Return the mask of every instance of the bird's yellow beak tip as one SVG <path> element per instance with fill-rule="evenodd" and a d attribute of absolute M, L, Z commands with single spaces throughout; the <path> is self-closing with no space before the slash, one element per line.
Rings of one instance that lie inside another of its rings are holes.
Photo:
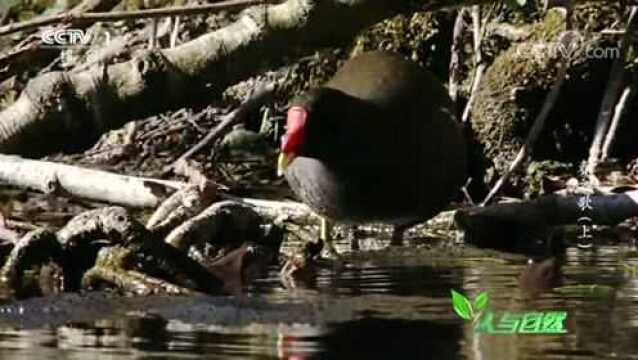
<path fill-rule="evenodd" d="M 283 175 L 285 170 L 289 165 L 292 161 L 294 157 L 294 154 L 281 152 L 279 155 L 278 159 L 277 168 L 277 173 L 278 177 Z"/>

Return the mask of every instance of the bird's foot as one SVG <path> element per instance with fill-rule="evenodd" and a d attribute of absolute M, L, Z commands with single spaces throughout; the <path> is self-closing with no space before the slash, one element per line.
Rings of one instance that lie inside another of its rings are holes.
<path fill-rule="evenodd" d="M 350 247 L 351 251 L 359 251 L 360 249 L 360 241 L 358 232 L 356 226 L 350 226 L 347 231 L 347 238 L 350 244 Z"/>
<path fill-rule="evenodd" d="M 360 246 L 359 239 L 352 238 L 350 244 L 351 242 L 351 251 L 358 251 L 360 250 Z"/>
<path fill-rule="evenodd" d="M 287 289 L 294 289 L 297 287 L 294 279 L 293 274 L 296 270 L 291 260 L 287 260 L 279 273 L 279 279 L 283 286 Z"/>
<path fill-rule="evenodd" d="M 323 257 L 328 259 L 331 260 L 340 260 L 341 256 L 336 249 L 333 243 L 331 242 L 326 242 L 325 249 L 324 247 Z"/>

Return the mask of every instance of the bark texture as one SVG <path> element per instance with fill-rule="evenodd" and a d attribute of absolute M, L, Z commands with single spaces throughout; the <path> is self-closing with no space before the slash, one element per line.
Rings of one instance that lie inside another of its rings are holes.
<path fill-rule="evenodd" d="M 167 195 L 184 184 L 178 183 L 120 175 L 103 171 L 87 169 L 49 162 L 24 159 L 14 156 L 0 155 L 0 182 L 18 187 L 41 191 L 45 193 L 52 193 L 114 204 L 136 207 L 151 208 L 157 207 Z"/>

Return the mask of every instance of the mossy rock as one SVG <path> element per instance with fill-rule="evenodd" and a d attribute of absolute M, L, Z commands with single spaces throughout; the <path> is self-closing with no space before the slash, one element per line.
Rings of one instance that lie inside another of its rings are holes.
<path fill-rule="evenodd" d="M 549 193 L 545 187 L 545 179 L 549 177 L 554 177 L 567 178 L 577 175 L 578 172 L 572 164 L 549 160 L 542 161 L 533 161 L 528 165 L 526 175 L 524 180 L 527 185 L 526 198 L 532 198 Z"/>
<path fill-rule="evenodd" d="M 320 50 L 293 62 L 280 70 L 259 77 L 271 80 L 279 79 L 278 98 L 284 102 L 292 97 L 313 87 L 320 86 L 329 80 L 340 66 L 348 59 L 366 51 L 381 50 L 396 52 L 430 69 L 441 79 L 447 79 L 449 61 L 451 22 L 453 18 L 449 12 L 417 12 L 412 14 L 396 16 L 378 23 L 363 31 L 355 38 L 351 44 L 342 48 L 332 48 Z M 245 89 L 251 89 L 251 79 L 245 84 L 229 88 L 225 94 L 227 99 L 242 99 L 247 95 Z"/>
<path fill-rule="evenodd" d="M 472 116 L 472 125 L 479 141 L 484 146 L 488 172 L 485 181 L 492 184 L 508 166 L 523 144 L 535 118 L 540 110 L 547 94 L 555 81 L 559 64 L 566 52 L 556 48 L 559 36 L 565 30 L 564 13 L 558 10 L 550 10 L 542 21 L 530 25 L 531 35 L 527 40 L 512 46 L 497 57 L 486 72 L 479 88 Z M 557 102 L 546 122 L 542 133 L 534 149 L 533 160 L 549 159 L 564 162 L 576 162 L 585 158 L 592 136 L 593 128 L 604 92 L 613 57 L 591 57 L 590 49 L 617 49 L 616 43 L 589 30 L 611 25 L 614 19 L 622 18 L 619 8 L 615 16 L 604 14 L 598 20 L 602 23 L 593 25 L 589 16 L 582 15 L 599 5 L 577 6 L 573 19 L 575 27 L 581 38 L 574 50 L 569 53 L 571 59 L 567 77 Z M 520 179 L 524 171 L 522 170 L 512 178 L 513 182 L 521 184 Z"/>
<path fill-rule="evenodd" d="M 447 78 L 447 69 L 449 62 L 449 36 L 446 32 L 441 30 L 449 19 L 449 13 L 441 12 L 434 13 L 424 12 L 417 12 L 413 14 L 399 15 L 380 22 L 365 30 L 356 37 L 350 46 L 342 49 L 329 49 L 316 52 L 312 56 L 306 57 L 292 65 L 288 77 L 284 83 L 285 94 L 297 94 L 313 87 L 321 85 L 330 79 L 345 60 L 366 51 L 381 50 L 396 52 L 432 70 L 442 78 Z"/>
<path fill-rule="evenodd" d="M 306 57 L 295 63 L 291 66 L 282 87 L 285 93 L 289 96 L 303 92 L 313 87 L 320 86 L 329 80 L 334 74 L 340 66 L 348 57 L 347 53 L 343 50 L 339 49 L 331 49 L 315 52 L 312 56 Z"/>
<path fill-rule="evenodd" d="M 597 32 L 609 28 L 616 22 L 625 23 L 626 21 L 625 12 L 628 8 L 628 6 L 619 1 L 620 2 L 603 2 L 594 4 L 592 3 L 583 3 L 575 5 L 572 18 L 575 27 L 584 32 Z"/>
<path fill-rule="evenodd" d="M 412 14 L 402 14 L 380 22 L 374 25 L 357 36 L 352 44 L 351 57 L 367 51 L 382 50 L 396 52 L 429 69 L 441 79 L 447 79 L 450 54 L 451 32 L 455 15 L 453 12 L 440 11 L 436 12 L 416 12 Z"/>

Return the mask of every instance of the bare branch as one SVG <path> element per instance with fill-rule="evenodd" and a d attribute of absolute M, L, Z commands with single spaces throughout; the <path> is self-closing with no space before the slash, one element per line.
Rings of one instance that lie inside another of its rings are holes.
<path fill-rule="evenodd" d="M 601 160 L 605 160 L 608 158 L 608 154 L 615 137 L 616 131 L 625 108 L 626 103 L 633 95 L 632 91 L 631 86 L 627 86 L 624 90 L 616 106 L 614 111 L 614 115 L 608 132 L 604 142 L 602 151 Z"/>
<path fill-rule="evenodd" d="M 474 5 L 471 11 L 473 26 L 474 56 L 475 54 L 475 70 L 470 96 L 462 115 L 461 120 L 463 122 L 468 122 L 472 106 L 474 102 L 479 85 L 486 67 L 486 64 L 484 63 L 481 49 L 481 24 L 480 5 Z"/>
<path fill-rule="evenodd" d="M 618 58 L 613 63 L 605 94 L 602 101 L 595 128 L 593 141 L 590 148 L 586 171 L 587 175 L 590 179 L 594 180 L 596 167 L 600 160 L 604 138 L 608 130 L 613 109 L 624 81 L 625 65 L 625 59 L 627 51 L 631 41 L 631 34 L 636 26 L 636 14 L 638 10 L 638 6 L 632 6 L 627 25 L 626 32 L 622 39 Z"/>
<path fill-rule="evenodd" d="M 194 146 L 177 159 L 172 166 L 173 168 L 177 165 L 208 146 L 231 130 L 232 126 L 245 120 L 245 119 L 248 114 L 262 106 L 266 100 L 276 88 L 272 83 L 257 89 L 251 97 L 237 109 L 225 117 L 223 121 L 214 128 L 201 140 Z"/>
<path fill-rule="evenodd" d="M 458 94 L 458 85 L 460 81 L 460 69 L 462 50 L 461 44 L 464 27 L 464 19 L 465 9 L 461 8 L 457 11 L 457 16 L 454 24 L 452 41 L 450 65 L 449 68 L 450 71 L 448 91 L 451 99 L 456 103 Z"/>
<path fill-rule="evenodd" d="M 157 18 L 178 15 L 192 15 L 209 13 L 213 11 L 224 10 L 239 9 L 247 7 L 266 3 L 266 0 L 231 0 L 209 4 L 199 5 L 129 11 L 94 13 L 82 13 L 68 12 L 60 14 L 40 17 L 27 21 L 6 25 L 0 28 L 0 36 L 6 35 L 16 32 L 59 23 L 78 24 L 94 23 L 100 21 L 114 21 L 145 18 Z"/>
<path fill-rule="evenodd" d="M 14 156 L 0 155 L 0 182 L 10 185 L 40 191 L 46 193 L 53 193 L 121 205 L 136 207 L 156 207 L 168 194 L 184 185 L 178 182 L 121 175 L 108 172 L 49 162 L 24 159 Z"/>

